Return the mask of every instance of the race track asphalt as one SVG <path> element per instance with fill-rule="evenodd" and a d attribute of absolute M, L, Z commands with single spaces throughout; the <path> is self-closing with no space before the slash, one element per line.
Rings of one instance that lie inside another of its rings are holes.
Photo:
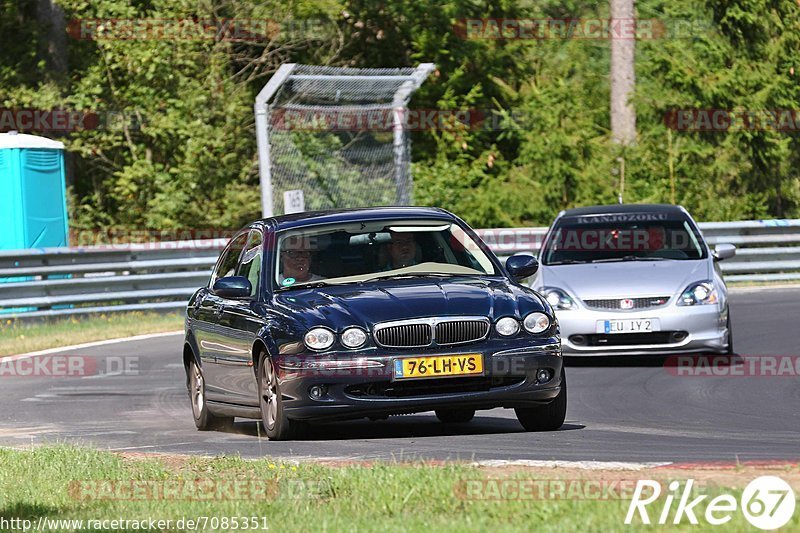
<path fill-rule="evenodd" d="M 210 455 L 275 456 L 299 458 L 512 460 L 516 459 L 691 462 L 800 459 L 800 378 L 796 375 L 747 377 L 677 376 L 664 367 L 664 358 L 568 360 L 569 404 L 566 423 L 559 432 L 525 433 L 510 410 L 480 411 L 470 424 L 441 425 L 432 413 L 394 417 L 377 423 L 364 420 L 317 425 L 300 441 L 272 442 L 260 437 L 257 423 L 239 419 L 231 432 L 199 432 L 194 429 L 181 362 L 181 334 L 70 351 L 61 353 L 88 356 L 101 371 L 117 370 L 120 362 L 136 365 L 126 371 L 72 377 L 1 375 L 2 409 L 0 416 L 0 445 L 17 447 L 48 442 L 67 442 L 114 450 Z M 739 290 L 732 294 L 732 312 L 737 352 L 744 356 L 800 356 L 799 342 L 800 289 Z"/>

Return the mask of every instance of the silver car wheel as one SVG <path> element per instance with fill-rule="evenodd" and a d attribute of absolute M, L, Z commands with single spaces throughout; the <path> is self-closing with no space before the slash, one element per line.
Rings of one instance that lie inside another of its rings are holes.
<path fill-rule="evenodd" d="M 277 416 L 278 405 L 277 384 L 277 378 L 271 361 L 268 357 L 262 365 L 263 369 L 261 379 L 261 405 L 262 413 L 266 416 L 264 421 L 269 430 L 274 427 Z"/>
<path fill-rule="evenodd" d="M 200 417 L 204 408 L 204 380 L 201 372 L 196 363 L 192 363 L 191 383 L 192 403 L 193 413 L 196 419 Z"/>

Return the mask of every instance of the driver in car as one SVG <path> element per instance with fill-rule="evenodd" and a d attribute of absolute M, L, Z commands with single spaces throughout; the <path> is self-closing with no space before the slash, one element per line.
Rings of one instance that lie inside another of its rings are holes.
<path fill-rule="evenodd" d="M 290 249 L 284 249 L 280 256 L 280 261 L 282 269 L 279 279 L 281 286 L 287 286 L 299 283 L 323 280 L 323 278 L 311 271 L 312 253 L 306 243 L 301 243 L 296 246 L 292 246 Z"/>

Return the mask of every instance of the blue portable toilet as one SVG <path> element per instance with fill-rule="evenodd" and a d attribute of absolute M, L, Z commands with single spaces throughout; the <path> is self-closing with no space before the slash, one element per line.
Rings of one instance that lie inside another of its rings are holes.
<path fill-rule="evenodd" d="M 0 228 L 0 250 L 68 246 L 68 230 L 63 143 L 38 136 L 8 132 L 0 135 Z"/>

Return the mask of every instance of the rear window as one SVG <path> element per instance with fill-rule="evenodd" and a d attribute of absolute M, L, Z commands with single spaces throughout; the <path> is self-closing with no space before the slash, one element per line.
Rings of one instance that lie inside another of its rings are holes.
<path fill-rule="evenodd" d="M 688 218 L 662 213 L 621 213 L 617 214 L 562 217 L 548 235 L 541 257 L 542 263 L 548 265 L 593 262 L 606 262 L 632 260 L 694 260 L 706 258 L 706 251 L 702 237 Z"/>

